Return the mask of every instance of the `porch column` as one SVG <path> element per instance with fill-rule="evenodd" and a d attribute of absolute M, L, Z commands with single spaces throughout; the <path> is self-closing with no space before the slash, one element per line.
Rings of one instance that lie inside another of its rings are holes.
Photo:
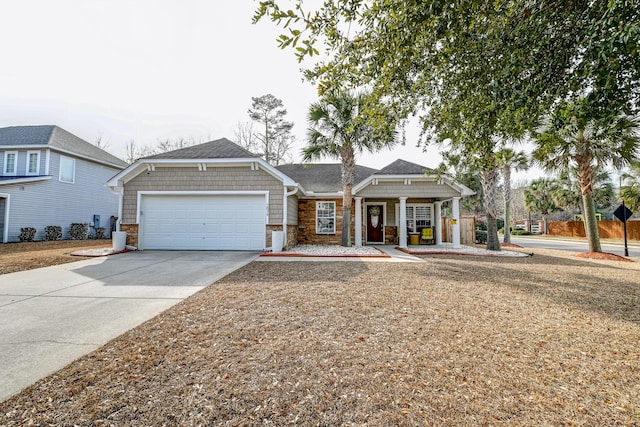
<path fill-rule="evenodd" d="M 452 238 L 453 248 L 457 249 L 461 248 L 460 237 L 460 209 L 459 205 L 460 197 L 454 197 L 452 200 L 452 218 L 453 222 L 452 227 Z"/>
<path fill-rule="evenodd" d="M 354 197 L 355 205 L 355 246 L 358 247 L 362 246 L 362 197 Z"/>
<path fill-rule="evenodd" d="M 442 245 L 442 219 L 441 212 L 442 202 L 435 202 L 434 209 L 435 234 L 436 242 L 435 240 L 436 245 Z"/>
<path fill-rule="evenodd" d="M 400 197 L 399 216 L 399 227 L 400 231 L 399 236 L 399 247 L 406 249 L 407 247 L 407 230 L 406 225 L 407 227 L 406 218 L 406 202 L 409 197 Z"/>

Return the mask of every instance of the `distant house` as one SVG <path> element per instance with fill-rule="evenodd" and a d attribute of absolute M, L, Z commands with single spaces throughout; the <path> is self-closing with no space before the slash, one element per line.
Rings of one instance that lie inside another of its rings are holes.
<path fill-rule="evenodd" d="M 44 240 L 44 228 L 49 225 L 62 226 L 63 238 L 67 238 L 70 223 L 88 223 L 93 227 L 104 227 L 110 231 L 110 217 L 118 215 L 118 197 L 105 185 L 106 181 L 127 166 L 125 162 L 57 126 L 18 126 L 0 128 L 0 236 L 3 243 L 18 241 L 21 227 L 33 227 L 37 229 L 36 240 Z"/>
<path fill-rule="evenodd" d="M 128 232 L 127 243 L 142 249 L 245 250 L 263 250 L 270 248 L 272 232 L 282 231 L 286 248 L 300 244 L 339 244 L 342 225 L 342 193 L 340 165 L 332 164 L 273 166 L 225 138 L 141 159 L 112 178 L 107 185 L 122 195 L 120 230 Z M 357 166 L 353 190 L 354 200 L 352 211 L 354 245 L 396 244 L 405 248 L 408 241 L 442 243 L 443 232 L 441 210 L 443 203 L 450 202 L 453 220 L 459 218 L 459 200 L 475 193 L 469 189 L 420 165 L 402 160 L 397 160 L 380 170 Z M 460 223 L 452 220 L 454 246 L 460 244 Z"/>

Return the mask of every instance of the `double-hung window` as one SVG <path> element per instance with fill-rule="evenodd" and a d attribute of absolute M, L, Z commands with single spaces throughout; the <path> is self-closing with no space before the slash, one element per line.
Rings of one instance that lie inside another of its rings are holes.
<path fill-rule="evenodd" d="M 417 233 L 421 232 L 422 228 L 431 227 L 432 225 L 432 207 L 428 204 L 419 204 L 409 205 L 406 206 L 406 212 L 407 232 L 413 233 Z"/>
<path fill-rule="evenodd" d="M 60 164 L 59 181 L 69 183 L 74 183 L 75 179 L 75 159 L 69 158 L 70 157 L 60 156 Z"/>
<path fill-rule="evenodd" d="M 40 169 L 40 151 L 27 151 L 27 163 L 26 167 L 27 175 L 39 175 Z"/>
<path fill-rule="evenodd" d="M 18 153 L 15 151 L 6 151 L 4 158 L 4 175 L 17 175 L 17 163 Z"/>
<path fill-rule="evenodd" d="M 336 224 L 335 209 L 336 202 L 316 202 L 316 234 L 336 234 L 335 222 Z"/>

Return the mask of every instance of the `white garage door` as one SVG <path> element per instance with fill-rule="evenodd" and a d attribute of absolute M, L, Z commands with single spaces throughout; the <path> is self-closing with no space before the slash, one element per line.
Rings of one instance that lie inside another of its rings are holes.
<path fill-rule="evenodd" d="M 142 249 L 205 250 L 261 250 L 265 248 L 266 216 L 267 216 L 265 195 L 143 195 L 141 203 L 141 217 Z"/>

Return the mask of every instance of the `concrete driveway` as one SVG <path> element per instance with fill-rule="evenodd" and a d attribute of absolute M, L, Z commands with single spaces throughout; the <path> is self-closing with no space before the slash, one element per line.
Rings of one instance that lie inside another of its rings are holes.
<path fill-rule="evenodd" d="M 140 324 L 256 258 L 259 254 L 250 252 L 221 252 L 146 251 L 128 253 L 4 275 L 0 275 L 0 402 L 41 378 L 58 370 L 77 358 L 94 350 L 130 329 Z"/>

